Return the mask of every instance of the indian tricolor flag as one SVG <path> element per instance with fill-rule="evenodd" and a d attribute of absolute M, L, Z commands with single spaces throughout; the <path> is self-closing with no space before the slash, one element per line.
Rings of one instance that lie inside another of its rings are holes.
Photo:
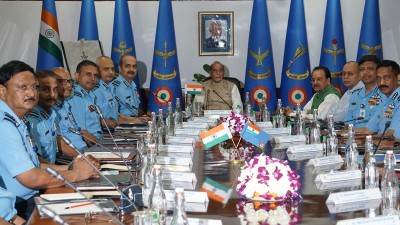
<path fill-rule="evenodd" d="M 63 67 L 63 59 L 61 49 L 60 39 L 57 18 L 56 9 L 54 0 L 43 0 L 40 31 L 38 45 L 38 53 L 36 70 L 49 70 L 55 67 Z"/>
<path fill-rule="evenodd" d="M 205 147 L 207 149 L 211 147 L 224 141 L 232 138 L 232 135 L 228 127 L 227 123 L 222 123 L 216 127 L 205 132 L 199 135 L 202 140 Z"/>
<path fill-rule="evenodd" d="M 185 88 L 186 94 L 188 94 L 201 95 L 202 89 L 202 85 L 200 84 L 186 84 Z"/>
<path fill-rule="evenodd" d="M 207 177 L 204 182 L 200 190 L 207 193 L 208 197 L 224 204 L 226 204 L 228 201 L 232 192 L 232 189 L 230 189 L 223 185 Z"/>
<path fill-rule="evenodd" d="M 249 123 L 246 129 L 247 129 L 247 131 L 249 134 L 255 136 L 253 137 L 257 137 L 259 135 L 261 128 L 258 127 L 251 123 Z"/>

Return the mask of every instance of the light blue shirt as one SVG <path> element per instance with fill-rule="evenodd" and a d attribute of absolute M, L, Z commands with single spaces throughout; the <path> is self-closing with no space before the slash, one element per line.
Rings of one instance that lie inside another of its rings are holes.
<path fill-rule="evenodd" d="M 345 121 L 345 117 L 347 112 L 348 112 L 349 107 L 349 103 L 351 95 L 356 91 L 360 90 L 364 85 L 362 81 L 360 81 L 351 89 L 346 91 L 337 104 L 330 110 L 329 114 L 333 114 L 334 116 L 334 121 Z"/>
<path fill-rule="evenodd" d="M 15 204 L 16 196 L 12 193 L 0 187 L 0 217 L 7 221 L 11 220 L 17 213 L 17 212 L 14 206 Z"/>
<path fill-rule="evenodd" d="M 71 107 L 71 111 L 73 115 L 80 130 L 86 130 L 97 138 L 102 140 L 103 135 L 101 129 L 100 118 L 96 111 L 94 107 L 96 100 L 96 96 L 91 92 L 86 92 L 81 86 L 76 84 L 74 88 L 74 96 L 67 100 Z"/>
<path fill-rule="evenodd" d="M 68 128 L 72 128 L 78 131 L 79 131 L 79 128 L 73 115 L 71 111 L 72 106 L 66 101 L 62 102 L 58 100 L 53 108 L 57 115 L 56 120 L 56 124 L 58 124 L 59 128 L 60 135 L 67 137 L 74 145 L 75 147 L 81 151 L 84 151 L 87 147 L 86 143 L 85 143 L 80 135 L 68 131 Z"/>
<path fill-rule="evenodd" d="M 124 115 L 127 116 L 138 116 L 138 111 L 140 103 L 139 96 L 136 85 L 132 80 L 131 84 L 130 85 L 122 75 L 119 75 L 116 79 L 111 82 L 114 88 L 114 92 L 116 96 L 120 99 L 120 102 L 118 102 L 119 106 L 119 112 Z"/>
<path fill-rule="evenodd" d="M 41 155 L 43 159 L 47 160 L 52 163 L 55 163 L 56 159 L 56 155 L 58 151 L 57 137 L 59 134 L 57 126 L 55 122 L 57 115 L 52 108 L 50 115 L 42 108 L 39 106 L 35 106 L 30 113 L 28 117 L 28 121 L 30 122 L 30 133 L 33 140 L 38 150 L 39 155 Z"/>
<path fill-rule="evenodd" d="M 381 93 L 377 86 L 375 86 L 372 91 L 366 94 L 365 86 L 352 94 L 349 101 L 349 106 L 348 110 L 346 114 L 345 121 L 348 121 L 346 124 L 354 124 L 354 128 L 361 128 L 366 126 L 368 122 L 373 116 L 381 104 L 382 105 L 386 101 L 387 97 Z M 361 116 L 365 119 L 354 121 L 349 121 L 350 120 L 354 120 Z"/>
<path fill-rule="evenodd" d="M 35 195 L 39 191 L 30 189 L 22 185 L 16 178 L 16 176 L 35 168 L 39 168 L 40 164 L 37 156 L 36 149 L 30 137 L 26 124 L 20 120 L 6 103 L 0 100 L 0 140 L 1 146 L 0 169 L 0 175 L 3 179 L 5 186 L 5 188 L 17 196 L 26 200 Z"/>
<path fill-rule="evenodd" d="M 384 130 L 386 122 L 388 121 L 392 121 L 393 116 L 396 115 L 397 112 L 400 105 L 400 87 L 399 87 L 388 97 L 384 103 L 380 105 L 380 106 L 377 110 L 372 118 L 371 118 L 367 124 L 366 128 L 371 131 L 375 133 L 382 134 Z M 393 129 L 395 125 L 396 124 L 391 124 L 388 130 L 395 130 Z M 394 119 L 398 121 L 398 118 Z"/>
<path fill-rule="evenodd" d="M 117 121 L 118 121 L 118 103 L 114 96 L 115 96 L 113 92 L 113 86 L 110 84 L 105 83 L 105 82 L 99 78 L 98 83 L 93 91 L 93 92 L 97 98 L 96 103 L 100 108 L 104 117 L 108 119 L 113 119 Z"/>

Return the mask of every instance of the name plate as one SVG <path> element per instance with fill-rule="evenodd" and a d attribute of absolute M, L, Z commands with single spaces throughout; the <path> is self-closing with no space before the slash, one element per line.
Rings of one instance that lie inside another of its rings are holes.
<path fill-rule="evenodd" d="M 191 166 L 187 166 L 173 165 L 161 165 L 161 169 L 167 171 L 184 172 L 191 172 Z"/>
<path fill-rule="evenodd" d="M 306 166 L 311 174 L 319 174 L 326 173 L 330 172 L 334 170 L 338 170 L 342 167 L 344 163 L 342 162 L 343 163 L 327 164 L 329 165 L 317 166 L 316 167 L 311 163 L 312 164 L 307 164 L 307 166 Z"/>
<path fill-rule="evenodd" d="M 308 152 L 323 151 L 323 144 L 310 144 L 308 145 L 304 144 L 302 145 L 292 146 L 288 148 L 287 152 L 292 154 L 297 153 L 304 152 Z"/>
<path fill-rule="evenodd" d="M 195 139 L 191 137 L 183 137 L 173 136 L 169 136 L 167 139 L 167 144 L 176 144 L 174 145 L 178 144 L 181 145 L 183 144 L 188 145 L 192 145 L 194 148 L 195 143 Z"/>
<path fill-rule="evenodd" d="M 382 199 L 376 199 L 374 200 L 362 202 L 354 202 L 346 204 L 336 204 L 338 205 L 328 204 L 327 206 L 330 213 L 337 213 L 350 212 L 362 210 L 366 209 L 377 208 L 380 206 L 381 200 Z"/>
<path fill-rule="evenodd" d="M 272 136 L 283 135 L 289 135 L 288 130 L 287 128 L 264 128 L 266 129 L 261 129 L 263 130 Z"/>
<path fill-rule="evenodd" d="M 342 204 L 358 202 L 375 200 L 380 199 L 382 198 L 381 193 L 379 188 L 374 188 L 370 189 L 367 189 L 351 191 L 334 193 L 331 193 L 328 198 L 326 202 L 327 206 L 329 204 Z"/>
<path fill-rule="evenodd" d="M 204 110 L 204 117 L 215 117 L 217 115 L 220 117 L 227 116 L 231 114 L 232 110 Z"/>
<path fill-rule="evenodd" d="M 269 122 L 256 122 L 256 125 L 261 128 L 273 128 L 272 122 L 268 121 Z"/>
<path fill-rule="evenodd" d="M 175 132 L 176 135 L 194 136 L 198 136 L 202 131 L 199 129 L 195 129 L 185 128 L 183 129 L 176 129 Z"/>
<path fill-rule="evenodd" d="M 287 154 L 289 160 L 292 161 L 300 161 L 314 158 L 319 157 L 321 157 L 323 155 L 323 151 L 312 151 L 308 152 L 301 152 L 293 153 L 293 154 L 289 152 Z"/>
<path fill-rule="evenodd" d="M 193 182 L 197 181 L 195 173 L 191 172 L 189 173 L 181 172 L 163 171 L 162 172 L 162 180 L 171 181 L 188 182 Z"/>
<path fill-rule="evenodd" d="M 277 143 L 290 143 L 297 142 L 305 144 L 306 140 L 306 137 L 303 135 L 290 135 L 286 136 L 274 136 L 274 142 Z"/>
<path fill-rule="evenodd" d="M 395 215 L 391 216 L 381 216 L 369 218 L 360 218 L 356 219 L 342 220 L 337 222 L 337 225 L 361 225 L 359 224 L 366 225 L 399 225 L 400 223 L 399 217 Z"/>
<path fill-rule="evenodd" d="M 158 151 L 160 152 L 177 153 L 188 153 L 193 154 L 194 149 L 193 148 L 192 146 L 184 145 L 159 145 L 158 147 Z"/>
<path fill-rule="evenodd" d="M 183 122 L 183 127 L 186 128 L 191 128 L 206 129 L 206 131 L 209 127 L 207 123 L 198 122 L 194 122 L 188 121 L 190 122 Z"/>
<path fill-rule="evenodd" d="M 336 190 L 344 188 L 357 187 L 361 187 L 362 181 L 361 179 L 356 179 L 352 180 L 346 180 L 334 182 L 329 182 L 319 183 L 319 182 L 315 184 L 316 188 L 320 191 L 327 190 Z"/>
<path fill-rule="evenodd" d="M 325 166 L 333 164 L 337 164 L 339 163 L 343 164 L 344 162 L 343 158 L 339 155 L 334 155 L 330 156 L 324 157 L 312 159 L 307 163 L 307 166 L 309 166 L 311 165 L 315 167 Z"/>
<path fill-rule="evenodd" d="M 190 158 L 186 158 L 170 157 L 158 156 L 156 160 L 157 163 L 163 165 L 171 165 L 188 166 L 192 167 L 192 160 Z"/>
<path fill-rule="evenodd" d="M 211 219 L 195 218 L 188 218 L 188 224 L 193 225 L 223 225 L 222 221 L 220 220 Z M 172 220 L 172 217 L 167 217 L 167 224 L 170 224 Z"/>
<path fill-rule="evenodd" d="M 361 179 L 361 171 L 359 170 L 352 170 L 348 171 L 339 171 L 323 174 L 318 174 L 315 180 L 315 183 L 320 182 L 322 183 L 327 182 L 335 182 L 339 181 L 348 180 Z"/>
<path fill-rule="evenodd" d="M 177 152 L 167 152 L 159 151 L 158 156 L 169 157 L 187 158 L 189 158 L 193 160 L 193 153 Z"/>
<path fill-rule="evenodd" d="M 185 199 L 185 210 L 188 212 L 207 212 L 207 211 L 209 200 L 206 192 L 192 191 L 186 191 L 185 189 L 184 193 Z M 166 196 L 167 204 L 167 209 L 173 211 L 175 207 L 175 200 L 174 202 L 175 191 L 173 190 L 164 190 Z M 143 199 L 148 199 L 149 191 L 144 191 L 143 194 Z M 144 205 L 147 206 L 147 201 L 143 201 Z"/>

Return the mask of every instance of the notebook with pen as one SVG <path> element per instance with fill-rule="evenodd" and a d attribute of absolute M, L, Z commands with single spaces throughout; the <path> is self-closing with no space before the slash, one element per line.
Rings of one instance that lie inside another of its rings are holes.
<path fill-rule="evenodd" d="M 104 177 L 100 177 L 102 178 L 90 179 L 74 183 L 72 184 L 79 190 L 107 190 L 114 189 L 113 185 L 111 185 Z M 130 175 L 128 174 L 119 174 L 117 175 L 104 175 L 116 186 L 126 186 L 130 184 Z"/>

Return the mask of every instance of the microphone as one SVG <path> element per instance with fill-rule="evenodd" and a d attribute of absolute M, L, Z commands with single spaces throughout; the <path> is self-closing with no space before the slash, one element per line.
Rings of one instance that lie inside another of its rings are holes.
<path fill-rule="evenodd" d="M 348 120 L 346 121 L 338 121 L 334 122 L 334 124 L 342 126 L 344 126 L 346 123 L 355 121 L 359 120 L 363 120 L 365 118 L 363 117 L 356 117 L 358 118 Z"/>
<path fill-rule="evenodd" d="M 99 115 L 101 119 L 104 123 L 107 130 L 113 142 L 121 156 L 125 165 L 126 166 L 128 171 L 131 178 L 132 180 L 133 178 L 133 174 L 127 163 L 127 160 L 125 160 L 121 151 L 116 141 L 115 140 L 113 135 L 109 128 L 107 121 L 104 118 L 100 108 L 96 105 L 95 106 L 95 110 Z"/>
<path fill-rule="evenodd" d="M 124 157 L 122 153 L 117 153 L 111 149 L 93 140 L 85 135 L 84 135 L 75 129 L 74 129 L 70 127 L 68 129 L 69 132 L 79 135 L 88 140 L 94 143 L 99 146 L 103 149 L 121 158 L 124 162 L 127 161 Z M 124 140 L 131 144 L 131 145 L 136 153 L 134 154 L 138 154 L 138 152 L 136 148 L 132 145 L 126 137 L 119 135 L 120 136 L 124 138 Z M 135 165 L 135 169 L 134 172 L 136 172 L 140 170 L 141 160 L 140 158 L 140 162 Z M 131 170 L 130 173 L 131 174 L 132 174 Z M 137 156 L 136 158 L 138 158 Z M 129 173 L 129 170 L 128 171 Z"/>
<path fill-rule="evenodd" d="M 138 111 L 138 108 L 132 105 L 133 106 L 129 105 L 128 105 L 124 102 L 116 95 L 114 96 L 115 98 L 118 102 L 119 103 L 129 110 L 133 115 L 138 113 L 133 110 L 136 110 Z"/>
<path fill-rule="evenodd" d="M 383 129 L 382 135 L 381 135 L 377 145 L 374 151 L 374 155 L 375 155 L 383 138 L 387 130 L 390 126 L 391 125 L 391 121 L 387 121 L 385 124 L 384 131 Z"/>
<path fill-rule="evenodd" d="M 214 89 L 212 91 L 223 101 L 226 105 L 232 109 L 232 106 L 227 103 Z"/>
<path fill-rule="evenodd" d="M 109 212 L 107 211 L 102 207 L 95 201 L 94 200 L 89 198 L 85 195 L 73 185 L 62 177 L 57 171 L 50 167 L 47 167 L 46 170 L 52 176 L 58 179 L 63 182 L 69 187 L 81 195 L 87 200 L 95 205 L 111 218 L 111 220 L 113 220 L 117 222 L 118 224 L 123 225 L 123 224 L 120 220 L 115 217 Z M 49 217 L 54 219 L 56 222 L 55 217 L 56 217 L 60 217 L 57 215 L 54 217 L 50 216 Z M 98 170 L 97 168 L 88 161 L 90 165 L 94 166 L 92 167 Z M 118 188 L 115 189 L 120 192 Z M 52 212 L 54 216 L 54 214 L 56 213 Z M 42 208 L 43 208 L 42 206 L 41 210 L 42 212 Z M 113 185 L 112 181 L 111 184 Z M 103 175 L 102 175 L 102 176 L 106 177 Z"/>
<path fill-rule="evenodd" d="M 122 197 L 130 203 L 137 212 L 138 210 L 138 209 L 134 203 L 132 202 L 130 198 L 128 198 L 126 194 L 120 190 L 119 189 L 114 183 L 109 180 L 106 176 L 101 173 L 99 169 L 90 162 L 85 155 L 78 150 L 71 142 L 67 137 L 63 136 L 61 136 L 65 143 L 75 150 L 95 171 L 100 174 L 100 176 L 106 180 L 113 188 L 121 194 L 121 198 Z M 75 190 L 77 190 L 72 184 L 70 185 L 67 184 L 70 182 L 64 181 L 66 184 Z M 143 203 L 138 202 L 138 205 L 143 205 Z M 54 172 L 58 174 L 55 170 Z"/>
<path fill-rule="evenodd" d="M 47 207 L 48 206 L 43 205 L 42 207 L 41 205 L 40 212 L 41 212 L 47 216 L 48 217 L 52 219 L 56 222 L 62 225 L 68 225 L 68 223 L 64 221 L 61 217 L 52 210 Z"/>

